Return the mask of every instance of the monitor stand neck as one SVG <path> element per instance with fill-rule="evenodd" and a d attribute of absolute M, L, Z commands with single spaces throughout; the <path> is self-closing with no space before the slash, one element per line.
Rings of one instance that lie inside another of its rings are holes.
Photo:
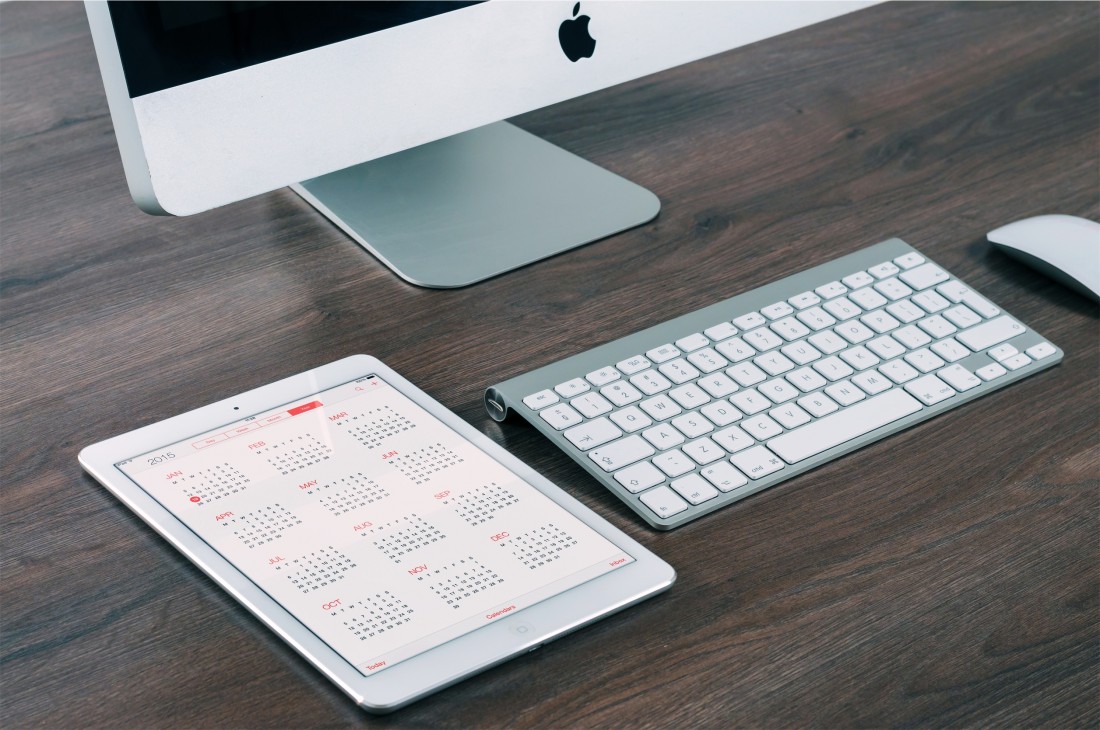
<path fill-rule="evenodd" d="M 508 123 L 499 122 L 296 184 L 290 187 L 407 282 L 426 287 L 447 288 L 466 286 L 647 222 L 657 215 L 661 203 L 653 193 Z"/>

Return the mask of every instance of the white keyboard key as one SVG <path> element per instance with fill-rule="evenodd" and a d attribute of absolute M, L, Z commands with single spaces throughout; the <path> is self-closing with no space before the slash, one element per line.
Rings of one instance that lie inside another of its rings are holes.
<path fill-rule="evenodd" d="M 866 348 L 862 346 L 856 346 L 840 353 L 839 357 L 856 370 L 862 371 L 879 364 L 882 360 Z"/>
<path fill-rule="evenodd" d="M 903 388 L 920 399 L 925 405 L 932 405 L 955 395 L 955 390 L 949 385 L 934 375 L 926 375 L 907 384 Z"/>
<path fill-rule="evenodd" d="M 831 356 L 814 363 L 812 366 L 815 370 L 826 378 L 831 381 L 837 381 L 850 375 L 855 371 L 849 365 L 836 356 Z"/>
<path fill-rule="evenodd" d="M 991 363 L 976 370 L 976 374 L 984 380 L 988 382 L 1004 375 L 1009 371 L 998 363 Z"/>
<path fill-rule="evenodd" d="M 915 321 L 925 316 L 925 312 L 908 300 L 893 303 L 886 307 L 887 311 L 902 322 L 907 323 Z"/>
<path fill-rule="evenodd" d="M 670 423 L 688 438 L 696 438 L 706 434 L 714 430 L 714 425 L 708 420 L 698 413 L 689 413 L 673 419 Z"/>
<path fill-rule="evenodd" d="M 894 259 L 894 263 L 903 269 L 910 269 L 919 265 L 925 262 L 925 258 L 916 252 L 911 252 Z"/>
<path fill-rule="evenodd" d="M 953 337 L 949 337 L 933 344 L 930 348 L 947 362 L 954 362 L 970 355 L 969 350 L 960 344 L 953 338 Z"/>
<path fill-rule="evenodd" d="M 858 344 L 873 338 L 876 334 L 860 321 L 848 321 L 838 324 L 833 331 L 840 335 L 851 344 Z"/>
<path fill-rule="evenodd" d="M 931 314 L 937 313 L 950 306 L 950 302 L 945 298 L 934 291 L 926 291 L 915 295 L 911 299 L 912 302 L 918 305 L 927 312 Z"/>
<path fill-rule="evenodd" d="M 905 389 L 909 391 L 923 402 L 925 406 L 931 406 L 942 400 L 946 400 L 955 395 L 955 389 L 934 375 L 926 375 L 922 378 L 918 378 L 911 383 L 905 384 Z"/>
<path fill-rule="evenodd" d="M 730 361 L 718 353 L 712 348 L 706 347 L 688 355 L 687 360 L 695 367 L 703 373 L 710 373 L 723 368 L 729 365 Z"/>
<path fill-rule="evenodd" d="M 625 375 L 629 376 L 642 371 L 650 367 L 651 365 L 650 361 L 640 355 L 618 362 L 615 367 Z"/>
<path fill-rule="evenodd" d="M 878 371 L 887 377 L 896 384 L 902 384 L 912 380 L 919 376 L 919 372 L 910 365 L 902 360 L 894 360 L 878 368 Z"/>
<path fill-rule="evenodd" d="M 769 411 L 769 416 L 783 427 L 787 429 L 792 429 L 810 422 L 811 416 L 796 404 L 789 403 Z"/>
<path fill-rule="evenodd" d="M 589 458 L 606 472 L 612 472 L 648 457 L 656 453 L 655 449 L 638 435 L 630 435 L 611 443 L 588 452 Z"/>
<path fill-rule="evenodd" d="M 871 310 L 876 309 L 888 303 L 889 300 L 871 287 L 867 287 L 851 292 L 848 296 L 849 300 L 866 310 Z"/>
<path fill-rule="evenodd" d="M 848 406 L 866 398 L 866 394 L 849 380 L 844 380 L 833 384 L 825 388 L 824 392 L 841 406 Z"/>
<path fill-rule="evenodd" d="M 982 322 L 981 316 L 976 313 L 964 304 L 960 304 L 943 311 L 942 315 L 953 324 L 959 328 L 963 329 Z"/>
<path fill-rule="evenodd" d="M 693 505 L 697 505 L 714 498 L 718 496 L 718 491 L 697 474 L 692 474 L 670 483 L 671 488 Z"/>
<path fill-rule="evenodd" d="M 709 402 L 711 399 L 697 384 L 691 383 L 673 389 L 667 394 L 681 406 L 686 409 L 694 409 Z"/>
<path fill-rule="evenodd" d="M 783 461 L 765 447 L 761 446 L 756 446 L 732 456 L 730 460 L 738 469 L 752 479 L 756 480 L 786 467 Z"/>
<path fill-rule="evenodd" d="M 784 301 L 773 304 L 762 308 L 759 312 L 769 319 L 774 320 L 784 317 L 793 313 L 793 307 Z"/>
<path fill-rule="evenodd" d="M 782 404 L 799 396 L 800 392 L 784 379 L 778 378 L 766 382 L 758 386 L 757 389 L 771 400 L 774 404 Z"/>
<path fill-rule="evenodd" d="M 957 280 L 953 280 L 943 284 L 937 287 L 937 291 L 954 303 L 964 303 L 984 318 L 991 318 L 1000 314 L 1000 310 L 983 297 Z"/>
<path fill-rule="evenodd" d="M 875 395 L 892 387 L 890 380 L 880 373 L 876 371 L 860 372 L 851 378 L 852 382 L 869 395 Z"/>
<path fill-rule="evenodd" d="M 901 389 L 892 389 L 838 412 L 815 421 L 799 429 L 782 435 L 770 441 L 767 446 L 786 461 L 793 464 L 864 435 L 922 409 L 920 403 Z"/>
<path fill-rule="evenodd" d="M 738 408 L 743 413 L 747 415 L 753 415 L 769 408 L 774 404 L 754 388 L 748 388 L 730 397 L 730 402 Z"/>
<path fill-rule="evenodd" d="M 617 382 L 601 388 L 600 393 L 618 407 L 625 406 L 638 401 L 642 398 L 642 393 L 630 383 L 626 382 Z"/>
<path fill-rule="evenodd" d="M 904 356 L 905 361 L 916 368 L 923 373 L 931 372 L 945 365 L 945 361 L 927 348 L 923 348 L 909 353 Z"/>
<path fill-rule="evenodd" d="M 1035 360 L 1040 360 L 1050 356 L 1056 353 L 1056 348 L 1048 342 L 1041 342 L 1025 350 L 1026 354 Z"/>
<path fill-rule="evenodd" d="M 975 352 L 982 351 L 1023 333 L 1026 329 L 1023 325 L 1006 315 L 1003 315 L 963 331 L 955 337 L 958 340 Z"/>
<path fill-rule="evenodd" d="M 1002 344 L 990 349 L 987 354 L 996 361 L 1001 362 L 1015 355 L 1019 352 L 1015 347 L 1009 344 Z"/>
<path fill-rule="evenodd" d="M 831 315 L 820 307 L 814 307 L 797 313 L 796 318 L 815 331 L 819 331 L 836 323 L 836 318 Z"/>
<path fill-rule="evenodd" d="M 538 410 L 545 407 L 559 402 L 560 398 L 557 394 L 550 390 L 546 389 L 525 397 L 523 401 L 525 405 L 533 410 Z"/>
<path fill-rule="evenodd" d="M 700 333 L 694 333 L 675 341 L 675 346 L 685 353 L 694 351 L 710 345 L 709 339 Z"/>
<path fill-rule="evenodd" d="M 884 360 L 888 360 L 901 355 L 906 351 L 905 347 L 899 343 L 889 335 L 886 335 L 869 341 L 865 344 L 870 350 Z"/>
<path fill-rule="evenodd" d="M 896 340 L 910 349 L 914 349 L 925 346 L 931 342 L 932 338 L 926 333 L 917 327 L 912 325 L 908 325 L 893 332 L 892 335 Z"/>
<path fill-rule="evenodd" d="M 1009 370 L 1016 370 L 1029 364 L 1033 361 L 1026 354 L 1020 353 L 1004 360 L 1001 364 Z"/>
<path fill-rule="evenodd" d="M 763 352 L 784 345 L 784 340 L 767 328 L 758 328 L 742 335 L 742 339 L 758 351 Z"/>
<path fill-rule="evenodd" d="M 869 327 L 875 332 L 879 334 L 883 334 L 901 326 L 901 322 L 884 310 L 880 310 L 864 315 L 859 320 Z"/>
<path fill-rule="evenodd" d="M 746 314 L 733 319 L 733 324 L 742 330 L 746 330 L 760 326 L 766 323 L 766 319 L 758 312 L 750 312 Z"/>
<path fill-rule="evenodd" d="M 903 272 L 898 277 L 909 286 L 916 290 L 923 290 L 949 280 L 950 276 L 940 267 L 932 263 L 927 263 Z"/>
<path fill-rule="evenodd" d="M 758 415 L 753 417 L 744 419 L 740 424 L 740 428 L 758 441 L 762 441 L 782 433 L 784 429 L 770 417 L 767 415 Z"/>
<path fill-rule="evenodd" d="M 958 364 L 954 364 L 943 368 L 936 373 L 937 376 L 953 387 L 956 391 L 963 392 L 978 386 L 982 381 L 967 369 Z"/>
<path fill-rule="evenodd" d="M 710 339 L 716 342 L 727 340 L 736 334 L 740 331 L 729 322 L 720 322 L 712 327 L 707 328 L 702 332 Z"/>
<path fill-rule="evenodd" d="M 700 465 L 706 465 L 724 457 L 727 453 L 707 437 L 701 437 L 683 446 L 682 451 L 688 455 L 695 462 Z"/>
<path fill-rule="evenodd" d="M 739 330 L 731 322 L 723 322 L 704 330 L 704 335 L 715 342 L 727 339 L 737 334 Z"/>
<path fill-rule="evenodd" d="M 807 291 L 790 298 L 788 301 L 795 309 L 801 310 L 819 304 L 822 300 L 817 294 Z"/>
<path fill-rule="evenodd" d="M 794 363 L 779 351 L 774 351 L 765 354 L 754 359 L 754 363 L 770 375 L 776 376 L 794 369 Z"/>
<path fill-rule="evenodd" d="M 817 333 L 809 337 L 808 340 L 811 344 L 822 352 L 827 355 L 835 353 L 848 347 L 848 342 L 831 331 Z"/>
<path fill-rule="evenodd" d="M 678 357 L 681 353 L 678 348 L 671 344 L 666 344 L 646 352 L 646 357 L 655 363 L 663 363 Z"/>
<path fill-rule="evenodd" d="M 817 389 L 827 384 L 826 379 L 809 367 L 804 367 L 789 373 L 785 376 L 787 380 L 804 393 L 807 393 Z"/>
<path fill-rule="evenodd" d="M 727 460 L 704 468 L 698 472 L 721 492 L 729 492 L 748 483 L 748 479 L 736 469 Z"/>
<path fill-rule="evenodd" d="M 692 471 L 695 467 L 694 462 L 678 449 L 672 449 L 656 456 L 652 459 L 652 463 L 662 471 L 669 477 L 676 477 Z"/>
<path fill-rule="evenodd" d="M 880 281 L 873 285 L 875 289 L 892 301 L 896 301 L 912 294 L 913 290 L 899 279 L 891 277 Z"/>
<path fill-rule="evenodd" d="M 702 373 L 682 357 L 658 366 L 659 372 L 676 384 L 681 384 L 695 379 Z"/>
<path fill-rule="evenodd" d="M 699 412 L 712 422 L 715 426 L 720 428 L 735 422 L 741 418 L 742 414 L 736 407 L 726 401 L 717 401 L 701 408 Z"/>
<path fill-rule="evenodd" d="M 822 357 L 822 353 L 807 342 L 803 341 L 786 345 L 780 351 L 798 365 L 805 365 Z"/>
<path fill-rule="evenodd" d="M 837 319 L 842 321 L 853 318 L 861 314 L 863 310 L 857 305 L 846 297 L 842 296 L 825 303 L 824 308 L 826 311 Z"/>
<path fill-rule="evenodd" d="M 641 462 L 614 473 L 614 478 L 630 492 L 637 493 L 661 483 L 665 480 L 665 476 L 649 462 Z"/>
<path fill-rule="evenodd" d="M 864 271 L 858 271 L 844 278 L 840 281 L 851 289 L 856 289 L 867 286 L 873 283 L 874 279 L 871 275 Z"/>
<path fill-rule="evenodd" d="M 552 427 L 559 431 L 576 424 L 580 423 L 583 419 L 576 411 L 567 404 L 560 403 L 555 405 L 547 407 L 539 411 L 539 416 Z"/>
<path fill-rule="evenodd" d="M 589 419 L 596 418 L 605 414 L 612 410 L 612 405 L 604 397 L 597 393 L 591 392 L 570 400 L 570 403 L 576 410 Z"/>
<path fill-rule="evenodd" d="M 900 272 L 900 268 L 891 262 L 884 262 L 884 263 L 869 268 L 868 272 L 877 279 L 884 279 L 895 275 Z"/>
<path fill-rule="evenodd" d="M 677 446 L 686 440 L 684 436 L 679 431 L 668 424 L 659 424 L 642 432 L 641 435 L 659 451 L 663 451 Z"/>
<path fill-rule="evenodd" d="M 736 453 L 754 444 L 755 440 L 737 426 L 731 426 L 716 432 L 711 435 L 712 440 L 730 453 Z"/>
<path fill-rule="evenodd" d="M 815 417 L 821 417 L 838 410 L 839 407 L 833 400 L 823 393 L 817 393 L 800 398 L 797 402 L 801 407 Z"/>
<path fill-rule="evenodd" d="M 726 375 L 722 373 L 713 373 L 697 380 L 696 383 L 713 398 L 722 398 L 735 392 L 738 390 L 738 385 Z"/>
<path fill-rule="evenodd" d="M 632 433 L 652 425 L 653 421 L 639 409 L 635 406 L 631 406 L 612 413 L 609 417 L 619 428 L 628 433 Z"/>
<path fill-rule="evenodd" d="M 640 500 L 656 514 L 662 518 L 667 518 L 684 511 L 688 509 L 688 504 L 665 485 L 642 494 Z"/>
<path fill-rule="evenodd" d="M 661 374 L 652 370 L 647 371 L 634 375 L 630 377 L 630 383 L 646 395 L 653 395 L 671 387 L 672 383 Z"/>
<path fill-rule="evenodd" d="M 830 299 L 847 293 L 849 289 L 838 281 L 833 281 L 816 288 L 814 293 L 825 299 Z"/>
<path fill-rule="evenodd" d="M 591 386 L 584 380 L 580 378 L 575 378 L 571 380 L 555 386 L 554 390 L 562 397 L 567 399 L 588 391 Z"/>
<path fill-rule="evenodd" d="M 736 363 L 749 358 L 757 354 L 756 350 L 745 342 L 739 337 L 734 337 L 717 344 L 714 349 L 732 362 Z"/>
<path fill-rule="evenodd" d="M 752 363 L 741 363 L 725 370 L 725 374 L 733 378 L 737 383 L 743 387 L 747 387 L 766 380 L 767 376 L 766 373 Z"/>
<path fill-rule="evenodd" d="M 611 441 L 622 435 L 622 431 L 606 418 L 602 417 L 576 426 L 564 431 L 563 435 L 579 449 L 586 451 Z"/>
<path fill-rule="evenodd" d="M 648 415 L 656 421 L 660 421 L 668 419 L 678 415 L 684 411 L 681 407 L 665 395 L 660 395 L 643 401 L 638 405 Z"/>
<path fill-rule="evenodd" d="M 619 371 L 612 367 L 607 366 L 587 374 L 585 377 L 593 386 L 600 387 L 617 380 L 621 378 Z"/>
<path fill-rule="evenodd" d="M 958 331 L 956 327 L 943 317 L 939 315 L 934 315 L 921 320 L 916 324 L 932 337 L 938 339 L 951 335 Z"/>
<path fill-rule="evenodd" d="M 799 339 L 810 333 L 810 329 L 793 317 L 786 317 L 771 324 L 770 327 L 773 331 L 789 342 Z"/>

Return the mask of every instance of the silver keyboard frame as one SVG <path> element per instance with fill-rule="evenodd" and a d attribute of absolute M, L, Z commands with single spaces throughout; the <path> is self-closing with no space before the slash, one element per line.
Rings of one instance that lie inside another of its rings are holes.
<path fill-rule="evenodd" d="M 899 238 L 893 238 L 793 275 L 518 376 L 486 389 L 485 409 L 498 422 L 515 412 L 526 420 L 641 516 L 646 523 L 660 531 L 675 528 L 919 423 L 1060 363 L 1065 353 L 1055 345 L 1056 353 L 982 384 L 803 461 L 780 470 L 699 505 L 689 505 L 688 509 L 669 518 L 661 518 L 639 500 L 642 493 L 634 494 L 615 481 L 613 474 L 602 471 L 591 459 L 523 403 L 523 398 L 628 358 L 775 303 L 914 251 L 933 261 Z M 1025 332 L 1003 343 L 1013 345 L 1020 351 L 1046 340 L 1024 322 Z M 995 361 L 984 352 L 974 353 L 956 362 L 973 371 Z M 942 266 L 965 286 L 971 286 Z"/>

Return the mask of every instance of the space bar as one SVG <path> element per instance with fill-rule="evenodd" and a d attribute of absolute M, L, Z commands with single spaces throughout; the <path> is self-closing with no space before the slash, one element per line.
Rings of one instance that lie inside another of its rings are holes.
<path fill-rule="evenodd" d="M 905 391 L 897 388 L 866 400 L 793 431 L 767 441 L 766 446 L 791 465 L 853 439 L 922 409 L 922 405 Z"/>

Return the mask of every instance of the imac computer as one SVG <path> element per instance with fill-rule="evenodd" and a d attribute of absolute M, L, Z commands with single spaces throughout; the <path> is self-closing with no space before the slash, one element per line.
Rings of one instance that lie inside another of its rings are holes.
<path fill-rule="evenodd" d="M 572 0 L 459 2 L 88 2 L 86 8 L 130 193 L 141 209 L 154 214 L 189 215 L 288 186 L 408 282 L 429 287 L 461 287 L 643 223 L 657 215 L 660 203 L 651 192 L 500 120 L 852 11 L 867 2 L 729 2 Z"/>

